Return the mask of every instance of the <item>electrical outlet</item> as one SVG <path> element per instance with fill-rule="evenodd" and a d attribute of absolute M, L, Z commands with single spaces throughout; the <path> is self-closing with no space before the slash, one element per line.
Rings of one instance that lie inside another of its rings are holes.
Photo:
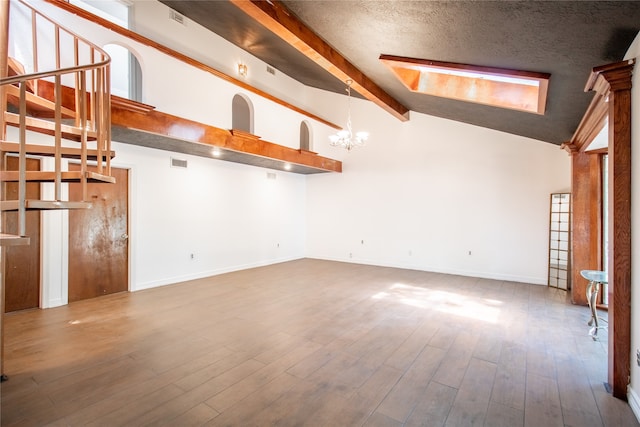
<path fill-rule="evenodd" d="M 190 255 L 190 260 L 194 260 L 195 259 L 195 255 L 196 254 L 192 253 Z"/>

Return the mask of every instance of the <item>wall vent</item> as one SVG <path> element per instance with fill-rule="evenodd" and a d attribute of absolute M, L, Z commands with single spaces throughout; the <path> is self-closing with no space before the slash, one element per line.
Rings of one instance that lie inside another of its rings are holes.
<path fill-rule="evenodd" d="M 276 173 L 271 172 L 267 172 L 267 179 L 274 180 L 275 180 L 277 175 L 276 174 Z"/>
<path fill-rule="evenodd" d="M 169 14 L 170 19 L 175 21 L 182 25 L 185 25 L 184 18 L 184 16 L 180 14 L 173 10 L 170 10 L 170 16 Z"/>
<path fill-rule="evenodd" d="M 267 65 L 266 70 L 269 74 L 275 75 L 276 73 L 276 72 L 275 68 L 271 67 L 272 66 L 268 66 Z"/>
<path fill-rule="evenodd" d="M 183 168 L 187 168 L 187 160 L 174 158 L 171 158 L 171 165 L 172 167 Z"/>

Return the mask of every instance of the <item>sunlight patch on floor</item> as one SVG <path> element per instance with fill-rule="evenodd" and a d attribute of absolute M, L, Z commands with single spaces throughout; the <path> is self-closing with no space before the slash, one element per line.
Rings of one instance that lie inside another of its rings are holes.
<path fill-rule="evenodd" d="M 445 313 L 466 317 L 494 324 L 498 322 L 503 302 L 495 299 L 470 297 L 448 291 L 436 290 L 399 283 L 395 283 L 386 291 L 382 291 L 372 296 L 373 299 L 396 301 L 403 304 L 419 308 L 432 309 Z"/>

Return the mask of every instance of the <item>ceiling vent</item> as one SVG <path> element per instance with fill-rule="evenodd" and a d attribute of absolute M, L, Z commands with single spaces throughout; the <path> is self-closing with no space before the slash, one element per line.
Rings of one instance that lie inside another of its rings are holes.
<path fill-rule="evenodd" d="M 171 158 L 171 165 L 172 167 L 181 168 L 187 168 L 187 160 L 174 158 Z"/>
<path fill-rule="evenodd" d="M 184 19 L 186 18 L 182 15 L 173 10 L 170 10 L 170 19 L 182 25 L 185 25 Z"/>

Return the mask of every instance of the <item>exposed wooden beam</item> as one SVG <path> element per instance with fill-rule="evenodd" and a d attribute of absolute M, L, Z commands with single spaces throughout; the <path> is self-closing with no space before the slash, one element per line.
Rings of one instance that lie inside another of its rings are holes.
<path fill-rule="evenodd" d="M 352 88 L 369 100 L 402 121 L 409 121 L 409 109 L 392 97 L 331 46 L 317 35 L 279 1 L 275 0 L 265 1 L 229 0 L 235 5 L 254 19 L 341 81 L 352 80 Z"/>

